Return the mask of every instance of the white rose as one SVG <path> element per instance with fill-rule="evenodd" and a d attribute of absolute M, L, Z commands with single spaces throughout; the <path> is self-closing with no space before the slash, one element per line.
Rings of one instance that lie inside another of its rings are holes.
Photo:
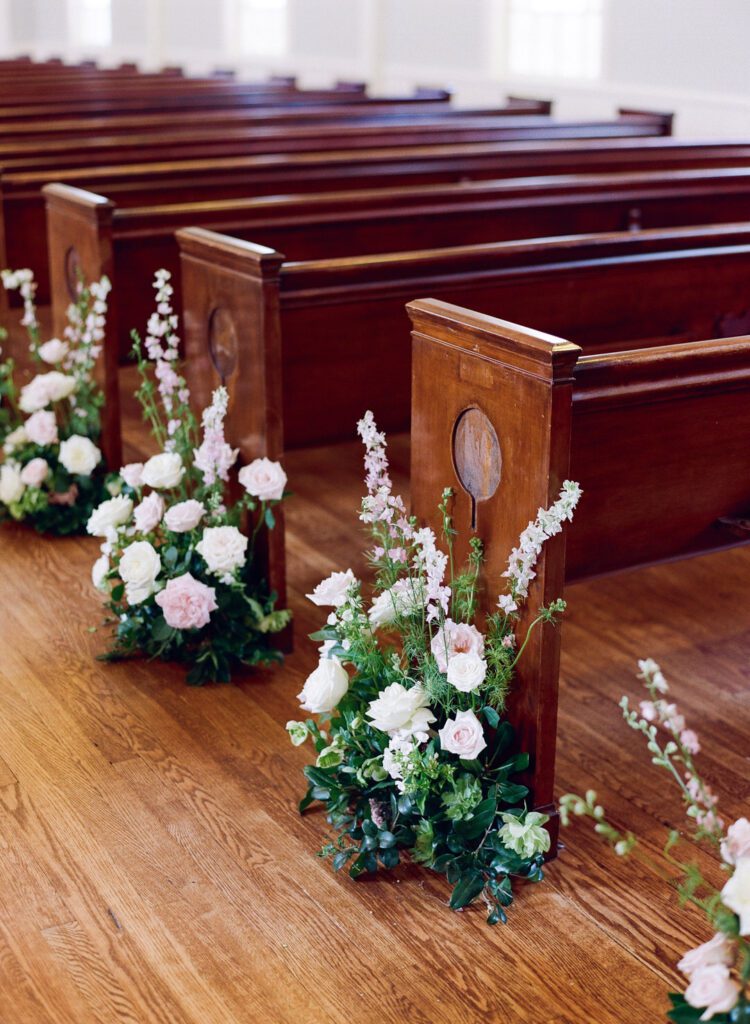
<path fill-rule="evenodd" d="M 164 513 L 164 503 L 163 499 L 159 494 L 152 492 L 137 505 L 134 510 L 134 521 L 136 530 L 141 533 L 149 533 L 154 530 L 161 520 Z"/>
<path fill-rule="evenodd" d="M 256 497 L 262 501 L 281 500 L 287 480 L 287 476 L 280 464 L 272 461 L 267 458 L 259 458 L 240 470 L 238 476 L 239 482 L 251 496 Z"/>
<path fill-rule="evenodd" d="M 196 545 L 196 549 L 203 558 L 210 572 L 221 575 L 230 574 L 245 563 L 248 539 L 240 530 L 233 526 L 207 527 L 203 532 L 201 541 Z"/>
<path fill-rule="evenodd" d="M 718 963 L 729 966 L 733 963 L 736 951 L 733 943 L 722 933 L 716 933 L 712 939 L 687 952 L 677 965 L 678 970 L 689 977 L 698 970 Z"/>
<path fill-rule="evenodd" d="M 441 672 L 447 672 L 448 663 L 453 656 L 460 653 L 468 653 L 482 657 L 484 650 L 484 637 L 474 626 L 466 623 L 455 623 L 450 619 L 446 619 L 442 627 L 432 639 L 431 644 L 431 650 Z"/>
<path fill-rule="evenodd" d="M 118 572 L 120 577 L 125 585 L 125 593 L 128 604 L 133 605 L 141 603 L 154 592 L 156 579 L 161 569 L 161 563 L 158 553 L 148 541 L 138 541 L 128 546 L 120 560 Z"/>
<path fill-rule="evenodd" d="M 695 1008 L 705 1008 L 705 1013 L 701 1016 L 700 1021 L 709 1021 L 716 1013 L 725 1013 L 733 1009 L 739 999 L 740 987 L 731 977 L 728 967 L 720 963 L 702 968 L 695 972 L 684 994 L 686 1002 Z"/>
<path fill-rule="evenodd" d="M 197 527 L 205 513 L 205 506 L 194 498 L 178 503 L 168 509 L 163 520 L 170 531 L 180 533 L 188 532 Z"/>
<path fill-rule="evenodd" d="M 105 578 L 110 568 L 108 556 L 103 554 L 94 563 L 91 574 L 92 582 L 95 588 L 102 591 L 106 590 L 106 583 Z"/>
<path fill-rule="evenodd" d="M 20 390 L 19 406 L 24 413 L 32 413 L 44 408 L 51 402 L 56 402 L 68 397 L 76 388 L 77 382 L 74 377 L 55 371 L 51 371 L 45 374 L 38 375 Z"/>
<path fill-rule="evenodd" d="M 140 487 L 142 482 L 143 463 L 131 463 L 124 466 L 120 469 L 120 474 L 126 485 L 134 489 Z"/>
<path fill-rule="evenodd" d="M 43 447 L 58 443 L 58 431 L 55 413 L 49 410 L 40 410 L 30 415 L 24 425 L 27 439 L 32 443 Z"/>
<path fill-rule="evenodd" d="M 349 587 L 357 582 L 351 568 L 343 572 L 334 572 L 327 578 L 323 580 L 315 587 L 313 592 L 305 596 L 316 606 L 326 606 L 339 607 L 344 603 Z"/>
<path fill-rule="evenodd" d="M 3 444 L 3 450 L 8 454 L 12 452 L 17 448 L 28 442 L 28 438 L 23 424 L 7 434 Z"/>
<path fill-rule="evenodd" d="M 63 360 L 69 351 L 69 347 L 67 343 L 57 338 L 53 338 L 40 346 L 38 350 L 38 354 L 43 361 L 51 365 L 57 364 Z"/>
<path fill-rule="evenodd" d="M 727 830 L 726 838 L 721 844 L 721 854 L 724 861 L 729 864 L 735 864 L 743 857 L 750 856 L 750 821 L 746 818 L 742 817 L 732 824 Z"/>
<path fill-rule="evenodd" d="M 739 934 L 743 936 L 750 936 L 750 856 L 745 856 L 738 860 L 734 873 L 724 886 L 721 892 L 722 902 L 740 918 L 739 929 Z"/>
<path fill-rule="evenodd" d="M 418 597 L 414 592 L 408 580 L 400 580 L 390 589 L 382 592 L 375 600 L 368 613 L 371 628 L 375 629 L 392 624 L 398 615 L 407 616 L 418 608 Z"/>
<path fill-rule="evenodd" d="M 398 732 L 403 735 L 425 730 L 428 724 L 435 721 L 435 717 L 429 709 L 427 697 L 423 689 L 418 685 L 408 689 L 398 683 L 392 683 L 382 691 L 379 696 L 370 703 L 366 713 L 372 727 L 390 734 Z"/>
<path fill-rule="evenodd" d="M 42 458 L 34 458 L 27 463 L 21 471 L 20 475 L 22 483 L 26 486 L 39 488 L 49 474 L 49 464 Z"/>
<path fill-rule="evenodd" d="M 116 528 L 129 520 L 133 510 L 133 504 L 131 499 L 123 495 L 119 495 L 100 504 L 92 513 L 87 523 L 87 532 L 94 536 L 105 537 L 110 529 Z"/>
<path fill-rule="evenodd" d="M 170 488 L 177 486 L 180 482 L 184 473 L 181 456 L 177 453 L 169 452 L 164 452 L 150 458 L 144 465 L 141 477 L 142 483 L 157 489 Z"/>
<path fill-rule="evenodd" d="M 13 464 L 6 463 L 0 466 L 0 502 L 9 505 L 19 501 L 23 494 L 25 488 L 18 468 Z"/>
<path fill-rule="evenodd" d="M 60 443 L 59 456 L 59 461 L 71 475 L 89 476 L 101 460 L 102 454 L 99 448 L 87 437 L 80 435 L 74 435 Z"/>
<path fill-rule="evenodd" d="M 487 745 L 484 738 L 482 726 L 472 710 L 456 712 L 455 719 L 448 719 L 443 728 L 439 730 L 440 743 L 443 749 L 466 760 L 474 760 Z"/>
<path fill-rule="evenodd" d="M 472 653 L 460 653 L 455 655 L 448 661 L 447 678 L 448 682 L 461 692 L 467 693 L 475 691 L 483 682 L 486 676 L 487 664 L 483 659 Z"/>
<path fill-rule="evenodd" d="M 321 659 L 317 668 L 310 674 L 305 682 L 303 690 L 297 695 L 303 709 L 315 714 L 320 714 L 332 711 L 348 691 L 349 683 L 349 678 L 348 674 L 337 658 Z"/>

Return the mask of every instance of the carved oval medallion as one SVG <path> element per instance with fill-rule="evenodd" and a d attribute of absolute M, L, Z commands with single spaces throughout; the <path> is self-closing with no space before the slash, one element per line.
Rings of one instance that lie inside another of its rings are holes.
<path fill-rule="evenodd" d="M 454 427 L 453 446 L 453 456 L 456 472 L 463 487 L 471 495 L 475 502 L 485 501 L 495 493 L 501 480 L 502 460 L 499 441 L 495 430 L 487 416 L 477 408 L 469 408 L 460 414 Z"/>
<path fill-rule="evenodd" d="M 71 246 L 66 252 L 64 269 L 66 285 L 69 296 L 72 302 L 77 302 L 78 298 L 78 293 L 82 278 L 80 259 L 75 246 Z"/>
<path fill-rule="evenodd" d="M 211 358 L 223 384 L 231 377 L 237 365 L 238 351 L 237 337 L 232 317 L 224 307 L 216 307 L 209 317 L 208 344 Z"/>

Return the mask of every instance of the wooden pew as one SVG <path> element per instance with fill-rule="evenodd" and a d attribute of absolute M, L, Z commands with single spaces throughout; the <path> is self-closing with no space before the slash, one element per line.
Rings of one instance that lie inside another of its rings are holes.
<path fill-rule="evenodd" d="M 187 225 L 204 227 L 274 248 L 293 261 L 410 250 L 418 237 L 424 249 L 558 235 L 750 220 L 750 171 L 731 170 L 676 172 L 502 180 L 498 182 L 334 193 L 120 209 L 104 197 L 57 184 L 44 187 L 47 202 L 48 264 L 51 268 L 53 322 L 58 333 L 62 328 L 75 277 L 69 262 L 77 259 L 91 280 L 107 273 L 129 318 L 122 323 L 109 316 L 110 342 L 119 346 L 121 358 L 128 358 L 132 325 L 145 323 L 150 311 L 150 284 L 155 266 L 172 272 L 180 306 L 179 253 L 174 231 Z M 43 267 L 47 262 L 38 251 L 39 238 L 26 224 L 11 234 L 7 265 Z M 46 276 L 39 275 L 41 301 L 48 296 Z"/>
<path fill-rule="evenodd" d="M 264 455 L 276 459 L 286 449 L 350 439 L 362 410 L 372 407 L 381 427 L 393 433 L 409 427 L 411 360 L 404 303 L 420 292 L 508 314 L 521 321 L 530 310 L 548 332 L 561 325 L 585 350 L 600 353 L 627 348 L 660 348 L 708 337 L 732 336 L 750 327 L 747 279 L 750 268 L 750 226 L 743 225 L 540 240 L 355 260 L 321 261 L 285 265 L 279 252 L 198 229 L 181 230 L 185 367 L 197 408 L 204 406 L 218 382 L 229 388 L 228 435 L 246 460 Z M 267 560 L 273 588 L 284 587 L 283 534 L 272 536 Z M 585 544 L 578 555 L 583 573 L 587 571 Z M 643 537 L 639 556 L 648 552 L 648 537 Z M 616 560 L 616 552 L 604 551 L 599 558 Z M 676 533 L 676 553 L 684 536 Z"/>
<path fill-rule="evenodd" d="M 750 531 L 737 530 L 733 522 L 750 511 L 750 336 L 681 341 L 661 336 L 664 321 L 640 322 L 640 335 L 651 335 L 648 347 L 618 341 L 614 348 L 605 326 L 586 310 L 564 318 L 545 309 L 548 301 L 559 308 L 562 279 L 541 281 L 521 326 L 439 301 L 422 300 L 408 304 L 413 342 L 412 443 L 411 482 L 413 513 L 439 527 L 437 507 L 444 486 L 454 486 L 456 521 L 464 554 L 471 534 L 482 538 L 487 558 L 484 573 L 489 610 L 500 587 L 509 552 L 536 511 L 554 501 L 565 478 L 579 480 L 585 492 L 572 525 L 545 546 L 518 634 L 522 636 L 539 607 L 561 595 L 567 582 L 724 548 L 750 540 Z M 534 633 L 520 663 L 510 706 L 522 747 L 533 755 L 530 776 L 535 806 L 554 816 L 554 778 L 560 630 L 546 624 Z M 566 320 L 567 342 L 532 328 Z M 724 322 L 725 329 L 748 331 L 747 300 L 739 323 Z M 580 279 L 582 289 L 594 284 L 585 270 Z M 639 306 L 637 292 L 628 295 Z"/>

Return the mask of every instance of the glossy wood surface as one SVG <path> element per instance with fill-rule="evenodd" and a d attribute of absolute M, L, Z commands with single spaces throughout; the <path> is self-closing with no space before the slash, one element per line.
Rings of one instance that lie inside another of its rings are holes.
<path fill-rule="evenodd" d="M 450 914 L 444 881 L 414 868 L 354 884 L 314 856 L 327 830 L 319 814 L 300 819 L 296 811 L 306 753 L 290 746 L 283 724 L 297 713 L 296 694 L 317 656 L 306 639 L 282 671 L 242 679 L 238 686 L 191 690 L 172 667 L 138 662 L 109 667 L 93 660 L 105 637 L 88 631 L 101 612 L 87 576 L 97 548 L 95 540 L 48 541 L 13 527 L 0 531 L 2 618 L 0 622 L 0 863 L 5 881 L 0 892 L 0 1017 L 21 1024 L 116 1024 L 254 1024 L 260 1018 L 286 1024 L 389 1024 L 404 1020 L 433 1024 L 472 1024 L 492 1020 L 533 1024 L 643 1024 L 664 1019 L 667 989 L 678 983 L 673 965 L 685 949 L 709 937 L 700 913 L 678 909 L 665 884 L 646 868 L 612 859 L 585 827 L 564 835 L 567 849 L 549 869 L 547 884 L 522 890 L 508 928 L 486 929 L 481 911 Z M 635 659 L 648 654 L 660 659 L 689 718 L 703 738 L 702 762 L 728 820 L 747 810 L 747 738 L 750 722 L 748 599 L 749 551 L 734 551 L 581 585 L 571 590 L 563 642 L 558 779 L 561 790 L 595 785 L 616 823 L 639 830 L 651 850 L 660 845 L 664 821 L 679 822 L 675 801 L 622 722 L 616 704 L 622 691 L 636 694 Z M 289 505 L 290 595 L 300 637 L 320 624 L 321 614 L 301 596 L 334 567 L 363 572 L 361 528 L 355 513 L 362 487 L 358 446 L 292 453 L 285 461 L 296 496 Z M 405 489 L 408 451 L 403 439 L 391 438 L 396 487 Z M 127 455 L 142 452 L 142 427 L 128 418 Z"/>

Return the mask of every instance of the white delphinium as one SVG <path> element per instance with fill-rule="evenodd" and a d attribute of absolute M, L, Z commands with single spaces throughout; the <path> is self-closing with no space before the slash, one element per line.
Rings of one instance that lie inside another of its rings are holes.
<path fill-rule="evenodd" d="M 213 485 L 217 480 L 226 481 L 229 475 L 229 470 L 236 460 L 239 449 L 232 449 L 225 439 L 224 430 L 224 421 L 228 407 L 228 393 L 226 388 L 222 386 L 214 390 L 211 404 L 202 413 L 203 441 L 194 454 L 194 465 L 202 473 L 204 482 L 208 486 Z"/>
<path fill-rule="evenodd" d="M 35 299 L 37 288 L 33 273 L 30 269 L 25 268 L 14 271 L 10 270 L 4 270 L 0 272 L 0 277 L 6 290 L 18 290 L 22 298 L 24 307 L 24 313 L 21 323 L 33 337 L 39 329 L 39 323 L 36 312 Z M 36 344 L 36 340 L 32 340 L 32 350 Z"/>
<path fill-rule="evenodd" d="M 414 538 L 415 551 L 413 558 L 413 566 L 424 578 L 424 599 L 428 622 L 438 617 L 441 611 L 447 613 L 451 592 L 451 588 L 442 584 L 449 557 L 437 548 L 434 532 L 428 528 L 423 528 L 416 531 Z"/>

